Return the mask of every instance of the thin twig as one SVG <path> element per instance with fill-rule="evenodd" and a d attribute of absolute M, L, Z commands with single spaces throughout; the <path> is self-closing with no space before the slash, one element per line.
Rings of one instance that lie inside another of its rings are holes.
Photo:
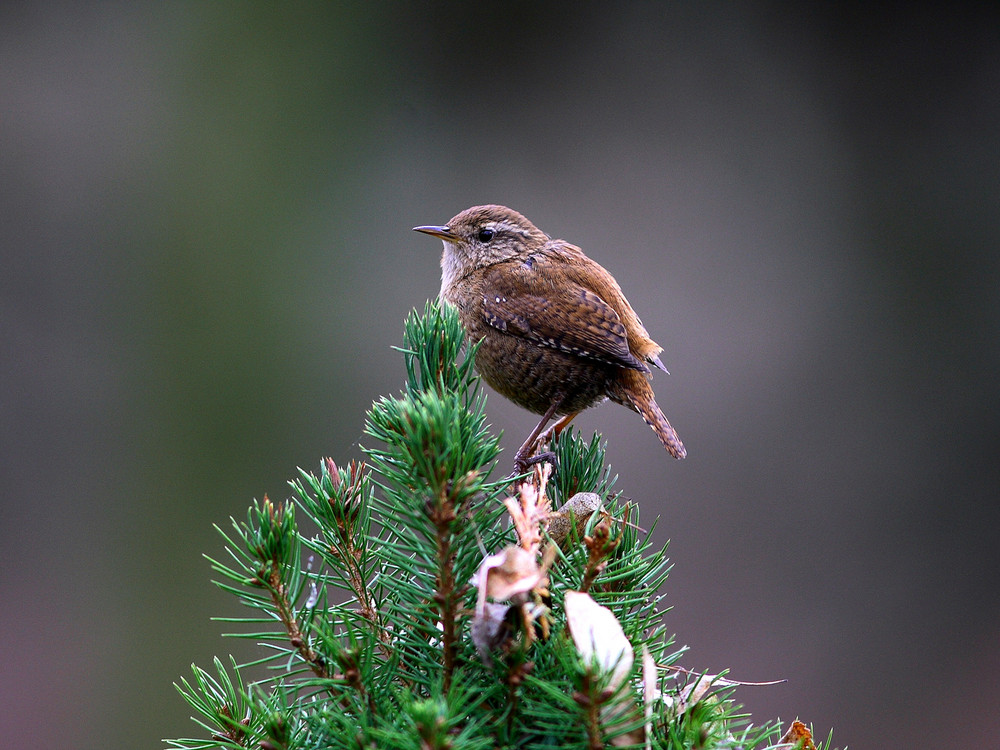
<path fill-rule="evenodd" d="M 453 554 L 451 545 L 452 525 L 457 518 L 454 504 L 447 486 L 443 486 L 438 495 L 436 505 L 431 511 L 430 518 L 435 527 L 437 568 L 436 575 L 436 591 L 435 600 L 440 610 L 440 621 L 442 628 L 442 642 L 444 665 L 443 690 L 446 694 L 450 689 L 457 658 L 457 644 L 456 621 L 458 615 L 455 574 L 453 563 Z"/>
<path fill-rule="evenodd" d="M 316 676 L 325 679 L 330 677 L 323 658 L 314 650 L 310 647 L 302 632 L 294 613 L 294 608 L 287 595 L 287 589 L 282 579 L 280 566 L 279 562 L 272 559 L 268 576 L 267 585 L 273 603 L 280 620 L 285 628 L 291 643 Z"/>

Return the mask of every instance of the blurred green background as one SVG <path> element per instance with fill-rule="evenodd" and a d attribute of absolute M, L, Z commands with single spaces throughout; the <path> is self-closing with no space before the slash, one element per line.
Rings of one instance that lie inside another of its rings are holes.
<path fill-rule="evenodd" d="M 624 3 L 291 4 L 134 2 L 117 4 L 5 4 L 0 14 L 0 472 L 0 699 L 4 746 L 66 748 L 159 747 L 161 738 L 198 734 L 171 683 L 216 654 L 252 655 L 252 644 L 224 639 L 210 617 L 241 611 L 212 585 L 204 554 L 222 554 L 213 525 L 242 514 L 253 497 L 283 498 L 296 467 L 358 457 L 364 413 L 371 401 L 402 386 L 399 345 L 404 315 L 438 292 L 440 247 L 409 227 L 442 222 L 472 203 L 501 202 L 520 210 L 550 234 L 578 243 L 615 274 L 664 353 L 671 375 L 656 377 L 658 400 L 690 448 L 686 462 L 670 462 L 644 424 L 627 410 L 605 405 L 578 418 L 583 431 L 602 430 L 622 488 L 670 547 L 666 626 L 691 648 L 684 664 L 746 680 L 788 679 L 779 686 L 741 689 L 738 696 L 759 720 L 800 717 L 852 747 L 987 747 L 994 740 L 1000 695 L 998 508 L 1000 477 L 1000 42 L 998 13 L 951 4 L 863 11 L 851 4 Z M 510 452 L 535 419 L 495 396 L 488 409 Z"/>

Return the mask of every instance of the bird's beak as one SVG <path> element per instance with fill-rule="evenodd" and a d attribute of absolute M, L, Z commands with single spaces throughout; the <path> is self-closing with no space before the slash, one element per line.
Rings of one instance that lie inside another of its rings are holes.
<path fill-rule="evenodd" d="M 416 231 L 440 238 L 446 241 L 455 242 L 458 238 L 448 226 L 418 226 L 413 228 L 413 231 Z"/>

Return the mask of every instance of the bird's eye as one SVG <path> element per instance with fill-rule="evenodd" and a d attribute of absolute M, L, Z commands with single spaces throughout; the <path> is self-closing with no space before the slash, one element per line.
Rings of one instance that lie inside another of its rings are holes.
<path fill-rule="evenodd" d="M 490 242 L 493 238 L 495 233 L 493 229 L 489 228 L 482 228 L 477 232 L 477 237 L 481 242 L 486 243 Z"/>

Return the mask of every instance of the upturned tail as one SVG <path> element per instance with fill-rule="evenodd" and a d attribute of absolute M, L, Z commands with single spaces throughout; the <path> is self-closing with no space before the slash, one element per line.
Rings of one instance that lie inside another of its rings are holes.
<path fill-rule="evenodd" d="M 613 392 L 608 394 L 612 399 L 638 412 L 655 433 L 669 454 L 676 459 L 686 458 L 687 452 L 681 440 L 655 401 L 653 391 L 646 376 L 636 371 L 622 370 L 616 383 L 612 387 Z"/>

